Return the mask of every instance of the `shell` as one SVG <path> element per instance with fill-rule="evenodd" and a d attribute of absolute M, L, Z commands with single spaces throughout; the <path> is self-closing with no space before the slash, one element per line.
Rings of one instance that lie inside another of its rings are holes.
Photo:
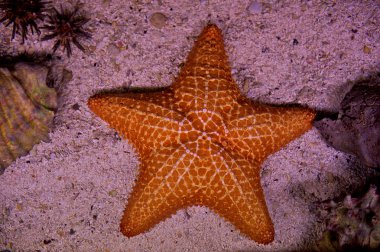
<path fill-rule="evenodd" d="M 53 121 L 54 113 L 57 106 L 57 95 L 55 90 L 46 86 L 46 81 L 48 70 L 46 67 L 24 63 L 16 63 L 13 67 L 5 68 L 0 68 L 0 174 L 17 158 L 28 153 L 34 145 L 38 143 L 42 140 L 48 140 L 48 134 Z"/>

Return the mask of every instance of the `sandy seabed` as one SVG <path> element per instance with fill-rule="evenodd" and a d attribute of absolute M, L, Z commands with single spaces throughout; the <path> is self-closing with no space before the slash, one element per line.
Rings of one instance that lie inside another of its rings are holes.
<path fill-rule="evenodd" d="M 355 81 L 380 71 L 380 6 L 378 1 L 270 1 L 258 2 L 260 7 L 248 8 L 255 1 L 159 1 L 85 0 L 84 9 L 91 18 L 89 26 L 93 35 L 92 41 L 84 42 L 87 50 L 84 54 L 75 47 L 73 56 L 69 59 L 60 50 L 56 55 L 61 57 L 56 64 L 72 72 L 73 80 L 58 87 L 59 104 L 49 142 L 43 142 L 35 146 L 29 154 L 16 160 L 0 177 L 0 249 L 15 251 L 285 251 L 304 250 L 320 237 L 322 224 L 317 221 L 315 203 L 353 191 L 364 184 L 371 171 L 360 165 L 353 157 L 328 147 L 315 128 L 269 157 L 262 167 L 262 184 L 276 233 L 274 242 L 266 246 L 260 245 L 242 235 L 230 224 L 205 207 L 193 207 L 180 211 L 148 232 L 132 238 L 126 238 L 119 232 L 119 222 L 138 171 L 139 161 L 136 153 L 128 142 L 120 139 L 106 124 L 90 112 L 86 104 L 88 98 L 99 90 L 132 87 L 158 87 L 170 85 L 198 35 L 206 24 L 215 22 L 222 30 L 234 77 L 244 94 L 252 99 L 275 104 L 298 103 L 320 110 L 334 111 Z M 0 26 L 0 51 L 2 55 L 23 52 L 49 51 L 54 41 L 39 42 L 37 36 L 32 37 L 22 46 L 18 38 L 10 42 L 11 29 Z M 162 28 L 156 28 L 150 21 L 150 16 L 158 12 L 163 13 L 168 19 Z M 57 7 L 61 1 L 53 1 Z"/>

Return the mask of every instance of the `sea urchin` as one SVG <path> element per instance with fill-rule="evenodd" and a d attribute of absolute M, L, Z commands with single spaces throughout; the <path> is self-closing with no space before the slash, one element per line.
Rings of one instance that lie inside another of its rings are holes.
<path fill-rule="evenodd" d="M 35 0 L 0 0 L 0 11 L 4 13 L 0 18 L 0 23 L 6 22 L 5 26 L 8 26 L 13 23 L 12 39 L 14 39 L 16 33 L 20 33 L 21 29 L 22 43 L 27 39 L 28 28 L 30 25 L 30 29 L 33 35 L 35 30 L 36 34 L 40 34 L 39 28 L 36 22 L 38 20 L 43 20 L 45 15 L 44 14 L 48 7 L 47 6 L 51 1 Z"/>
<path fill-rule="evenodd" d="M 72 9 L 66 8 L 61 7 L 59 12 L 56 8 L 53 8 L 51 13 L 47 17 L 46 24 L 41 28 L 48 31 L 48 34 L 44 35 L 40 40 L 49 40 L 55 38 L 57 39 L 53 47 L 53 53 L 61 46 L 63 47 L 63 51 L 67 51 L 67 56 L 70 57 L 72 53 L 71 42 L 82 51 L 85 51 L 84 47 L 80 44 L 79 39 L 82 38 L 87 39 L 91 38 L 91 33 L 84 28 L 85 25 L 90 19 L 86 17 L 81 13 L 79 12 L 80 8 L 79 4 L 76 4 Z"/>

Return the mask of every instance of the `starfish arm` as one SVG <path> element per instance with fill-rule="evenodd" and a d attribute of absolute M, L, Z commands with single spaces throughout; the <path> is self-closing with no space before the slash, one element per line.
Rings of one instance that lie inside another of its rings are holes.
<path fill-rule="evenodd" d="M 188 197 L 192 184 L 189 180 L 188 173 L 189 169 L 194 168 L 194 156 L 187 152 L 185 148 L 182 146 L 173 151 L 169 149 L 162 149 L 152 153 L 142 164 L 137 182 L 130 197 L 122 218 L 120 226 L 122 233 L 128 237 L 132 237 L 148 230 L 161 221 L 169 217 L 180 209 L 186 207 L 189 201 Z"/>
<path fill-rule="evenodd" d="M 210 178 L 210 182 L 207 188 L 204 192 L 204 200 L 201 204 L 209 207 L 218 214 L 230 222 L 244 234 L 259 243 L 266 244 L 274 240 L 274 228 L 269 213 L 267 209 L 263 191 L 260 185 L 260 176 L 259 174 L 260 164 L 255 162 L 251 162 L 237 154 L 232 152 L 223 150 L 220 155 L 212 157 L 214 168 L 217 172 Z"/>
<path fill-rule="evenodd" d="M 95 95 L 88 100 L 88 106 L 97 115 L 104 120 L 122 136 L 130 141 L 138 151 L 142 159 L 149 154 L 152 149 L 156 149 L 163 146 L 174 145 L 179 142 L 180 130 L 180 122 L 184 119 L 182 115 L 175 110 L 173 103 L 173 92 L 169 89 L 159 92 L 145 93 L 103 94 Z"/>
<path fill-rule="evenodd" d="M 187 112 L 201 110 L 206 108 L 222 114 L 227 111 L 222 110 L 235 98 L 239 96 L 239 90 L 232 78 L 231 71 L 226 53 L 224 48 L 223 39 L 221 32 L 215 25 L 209 25 L 198 38 L 186 61 L 185 65 L 181 70 L 179 76 L 173 86 L 174 93 L 177 100 L 178 107 L 182 110 Z"/>
<path fill-rule="evenodd" d="M 235 107 L 235 113 L 232 113 L 227 125 L 228 131 L 227 135 L 231 148 L 239 151 L 248 158 L 256 160 L 261 163 L 265 158 L 304 133 L 312 127 L 312 122 L 315 116 L 315 112 L 311 109 L 299 106 L 278 106 L 255 103 L 246 99 L 240 99 Z"/>

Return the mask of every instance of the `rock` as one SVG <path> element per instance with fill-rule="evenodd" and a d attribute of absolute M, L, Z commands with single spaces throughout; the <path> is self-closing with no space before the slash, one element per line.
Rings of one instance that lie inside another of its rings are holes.
<path fill-rule="evenodd" d="M 380 167 L 380 81 L 375 86 L 355 85 L 350 92 L 346 95 L 341 104 L 341 108 L 337 119 L 333 119 L 325 118 L 319 121 L 314 122 L 314 126 L 319 130 L 321 134 L 331 146 L 341 151 L 355 155 L 366 165 L 372 167 Z"/>

